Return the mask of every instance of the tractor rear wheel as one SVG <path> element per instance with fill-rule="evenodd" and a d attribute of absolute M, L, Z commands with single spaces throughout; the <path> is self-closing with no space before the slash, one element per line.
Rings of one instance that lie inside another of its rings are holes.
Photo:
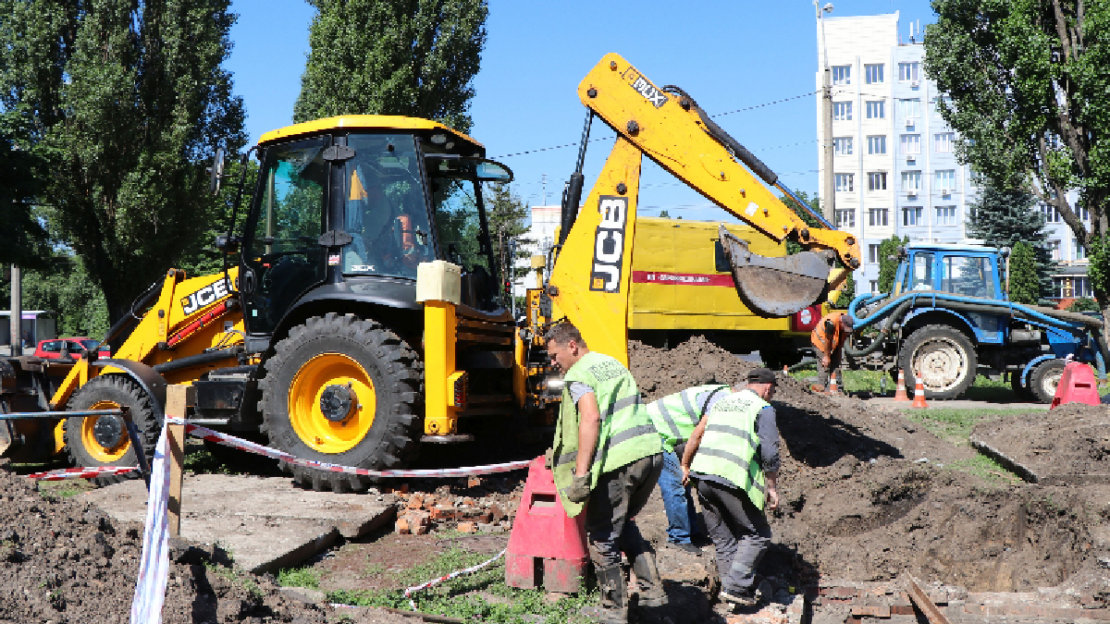
<path fill-rule="evenodd" d="M 899 365 L 906 373 L 906 388 L 912 393 L 915 387 L 914 374 L 921 375 L 926 398 L 941 400 L 954 399 L 963 394 L 974 383 L 977 373 L 977 355 L 973 344 L 965 334 L 957 329 L 943 325 L 927 325 L 914 331 L 900 348 Z"/>
<path fill-rule="evenodd" d="M 148 465 L 152 459 L 162 424 L 154 415 L 152 400 L 135 380 L 115 374 L 96 377 L 77 390 L 68 403 L 68 411 L 76 411 L 129 408 L 129 419 L 137 426 Z M 117 466 L 138 466 L 137 459 L 129 437 L 124 419 L 117 416 L 69 417 L 63 425 L 66 449 L 74 465 L 84 467 Z M 139 471 L 135 470 L 124 474 L 99 477 L 90 480 L 96 485 L 103 486 L 141 477 Z"/>
<path fill-rule="evenodd" d="M 260 381 L 263 430 L 272 446 L 300 458 L 372 470 L 401 468 L 415 457 L 420 429 L 422 363 L 414 350 L 394 333 L 374 321 L 330 313 L 323 317 L 312 317 L 290 331 L 288 336 L 275 345 L 275 354 L 266 364 L 266 376 Z M 283 461 L 282 468 L 293 473 L 295 482 L 315 490 L 364 491 L 376 478 L 291 465 Z"/>

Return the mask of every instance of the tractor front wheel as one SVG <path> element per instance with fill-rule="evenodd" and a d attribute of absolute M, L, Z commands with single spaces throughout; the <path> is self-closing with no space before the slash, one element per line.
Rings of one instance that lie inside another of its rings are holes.
<path fill-rule="evenodd" d="M 330 313 L 323 317 L 313 317 L 295 328 L 275 346 L 275 354 L 266 364 L 266 376 L 260 381 L 263 430 L 272 445 L 299 458 L 374 470 L 401 468 L 415 457 L 420 427 L 419 410 L 423 401 L 419 393 L 421 368 L 417 353 L 394 333 L 373 321 Z M 295 482 L 315 490 L 358 491 L 366 489 L 376 478 L 292 465 L 282 462 L 282 468 L 293 473 Z"/>
<path fill-rule="evenodd" d="M 77 390 L 66 407 L 70 411 L 79 411 L 129 408 L 129 419 L 137 426 L 148 464 L 152 459 L 162 424 L 154 415 L 152 400 L 133 379 L 111 374 L 96 377 Z M 87 467 L 116 466 L 138 466 L 137 459 L 128 434 L 125 420 L 117 416 L 94 416 L 90 417 L 69 417 L 64 424 L 64 437 L 69 457 L 76 466 Z M 124 474 L 99 477 L 91 479 L 98 487 L 140 477 L 139 471 L 135 470 Z"/>
<path fill-rule="evenodd" d="M 1055 397 L 1058 386 L 1067 363 L 1060 359 L 1051 359 L 1038 364 L 1030 373 L 1028 382 L 1033 394 L 1040 403 L 1051 404 Z"/>

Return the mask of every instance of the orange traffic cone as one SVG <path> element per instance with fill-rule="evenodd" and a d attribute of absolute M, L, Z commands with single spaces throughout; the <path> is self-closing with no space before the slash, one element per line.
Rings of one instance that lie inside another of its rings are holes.
<path fill-rule="evenodd" d="M 830 375 L 830 383 L 828 389 L 828 395 L 839 395 L 840 393 L 838 388 L 837 377 L 835 373 Z"/>
<path fill-rule="evenodd" d="M 783 368 L 783 376 L 788 375 L 789 371 L 788 369 L 789 369 L 788 365 L 784 365 Z"/>
<path fill-rule="evenodd" d="M 925 398 L 925 393 L 922 380 L 919 375 L 915 375 L 916 380 L 915 387 L 915 394 L 912 406 L 913 408 L 924 409 L 928 407 Z"/>
<path fill-rule="evenodd" d="M 899 368 L 895 395 L 893 400 L 896 402 L 908 402 L 911 400 L 908 396 L 906 389 L 904 375 L 904 370 L 900 369 Z"/>

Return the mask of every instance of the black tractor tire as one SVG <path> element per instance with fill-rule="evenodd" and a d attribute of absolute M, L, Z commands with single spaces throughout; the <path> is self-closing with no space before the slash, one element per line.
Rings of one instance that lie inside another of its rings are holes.
<path fill-rule="evenodd" d="M 129 419 L 137 426 L 146 462 L 150 465 L 163 424 L 155 415 L 151 397 L 132 378 L 110 374 L 96 377 L 78 389 L 67 404 L 67 411 L 81 411 L 93 409 L 109 409 L 126 406 L 129 410 Z M 117 466 L 138 466 L 135 450 L 131 445 L 125 427 L 120 433 L 120 442 L 109 448 L 99 445 L 89 432 L 101 418 L 118 418 L 113 416 L 87 417 L 69 417 L 63 425 L 67 452 L 74 465 L 84 467 Z M 90 480 L 97 486 L 105 486 L 141 477 L 139 469 L 123 474 L 98 477 Z M 126 446 L 125 452 L 118 453 Z"/>
<path fill-rule="evenodd" d="M 393 332 L 374 321 L 361 319 L 351 314 L 341 316 L 330 313 L 323 317 L 312 317 L 290 330 L 288 336 L 276 344 L 275 353 L 265 364 L 266 376 L 260 381 L 262 428 L 272 446 L 300 458 L 374 470 L 402 468 L 415 459 L 421 430 L 423 364 L 415 351 Z M 336 384 L 356 392 L 346 418 L 338 423 L 324 418 L 322 408 L 312 409 L 313 403 L 294 405 L 294 383 L 314 385 L 297 380 L 316 378 L 315 387 L 322 388 L 331 370 L 353 370 L 370 378 L 374 405 L 363 405 L 364 399 L 352 385 Z M 281 462 L 282 469 L 293 474 L 295 483 L 319 491 L 330 489 L 335 492 L 362 491 L 382 479 L 296 466 Z M 342 439 L 318 437 L 335 431 L 342 435 L 349 420 L 357 434 Z M 356 431 L 366 427 L 360 419 L 367 408 L 373 409 L 372 421 L 360 439 Z"/>
<path fill-rule="evenodd" d="M 973 344 L 963 332 L 947 325 L 926 325 L 914 331 L 903 344 L 899 353 L 899 365 L 906 373 L 906 389 L 911 395 L 915 388 L 915 374 L 921 373 L 926 399 L 944 400 L 958 398 L 974 383 L 977 373 L 977 355 Z"/>
<path fill-rule="evenodd" d="M 1017 398 L 1023 401 L 1032 401 L 1036 400 L 1036 396 L 1030 387 L 1023 387 L 1021 384 L 1022 371 L 1015 371 L 1010 373 L 1010 381 L 1011 387 Z M 1032 375 L 1031 373 L 1027 381 L 1031 383 Z"/>
<path fill-rule="evenodd" d="M 1040 363 L 1029 373 L 1029 384 L 1032 394 L 1039 403 L 1051 404 L 1055 397 L 1058 385 L 1066 365 L 1066 361 L 1059 359 L 1052 359 Z"/>

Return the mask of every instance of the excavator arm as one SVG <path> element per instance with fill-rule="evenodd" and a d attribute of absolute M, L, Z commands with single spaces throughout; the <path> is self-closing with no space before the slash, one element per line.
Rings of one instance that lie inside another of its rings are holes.
<path fill-rule="evenodd" d="M 860 265 L 858 241 L 850 234 L 833 229 L 821 216 L 811 212 L 827 228 L 811 228 L 757 178 L 797 199 L 764 164 L 715 124 L 685 92 L 673 87 L 659 88 L 618 54 L 608 54 L 582 81 L 577 92 L 584 105 L 616 131 L 618 138 L 598 180 L 579 212 L 583 153 L 563 203 L 562 244 L 547 289 L 559 313 L 578 326 L 592 348 L 627 362 L 627 314 L 641 164 L 644 154 L 714 203 L 777 242 L 789 238 L 801 244 L 807 251 L 782 258 L 769 258 L 750 253 L 745 242 L 720 228 L 721 243 L 730 262 L 735 286 L 742 301 L 755 313 L 769 317 L 784 317 L 818 301 L 827 290 L 834 258 L 853 270 Z"/>

